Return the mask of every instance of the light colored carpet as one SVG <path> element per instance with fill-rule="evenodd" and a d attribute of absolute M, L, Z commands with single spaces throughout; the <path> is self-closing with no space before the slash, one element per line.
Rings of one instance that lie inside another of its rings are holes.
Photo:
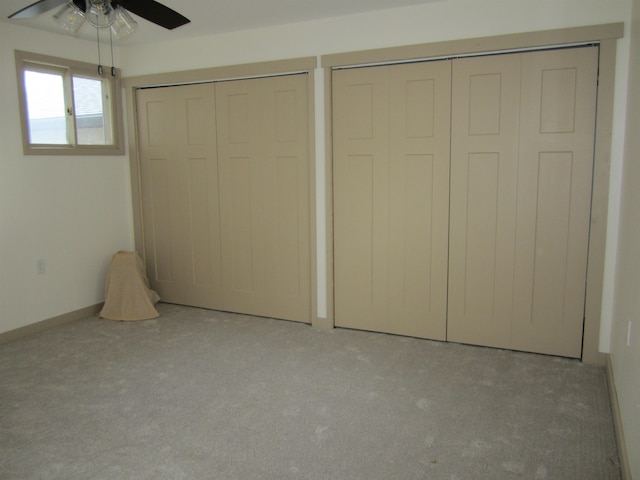
<path fill-rule="evenodd" d="M 49 330 L 41 334 L 0 346 L 0 479 L 234 479 L 499 480 L 503 479 L 596 480 L 620 479 L 619 468 L 604 369 L 565 359 L 347 330 L 321 331 L 302 324 L 161 304 L 157 306 L 162 317 L 133 324 L 91 318 Z"/>

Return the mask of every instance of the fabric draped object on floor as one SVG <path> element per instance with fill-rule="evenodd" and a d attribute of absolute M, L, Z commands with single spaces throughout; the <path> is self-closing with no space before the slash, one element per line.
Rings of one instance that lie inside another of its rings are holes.
<path fill-rule="evenodd" d="M 105 296 L 105 303 L 99 317 L 111 320 L 133 321 L 150 319 L 160 317 L 154 306 L 160 299 L 157 293 L 149 288 L 149 283 L 142 260 L 136 252 L 120 251 L 113 256 L 106 279 Z"/>

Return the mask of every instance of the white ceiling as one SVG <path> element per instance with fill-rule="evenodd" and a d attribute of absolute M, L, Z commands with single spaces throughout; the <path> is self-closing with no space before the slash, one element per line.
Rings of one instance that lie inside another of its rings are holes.
<path fill-rule="evenodd" d="M 121 42 L 121 45 L 147 43 L 173 39 L 193 37 L 325 18 L 385 9 L 430 3 L 443 0 L 186 0 L 159 0 L 165 5 L 177 11 L 192 21 L 188 24 L 171 31 L 164 29 L 133 15 L 138 23 L 138 29 L 132 37 Z M 54 9 L 35 18 L 25 19 L 6 19 L 9 15 L 35 2 L 37 0 L 1 0 L 0 5 L 1 21 L 54 32 L 62 31 L 50 17 L 55 13 Z M 81 29 L 79 36 L 88 39 L 95 38 L 95 30 L 86 23 Z"/>

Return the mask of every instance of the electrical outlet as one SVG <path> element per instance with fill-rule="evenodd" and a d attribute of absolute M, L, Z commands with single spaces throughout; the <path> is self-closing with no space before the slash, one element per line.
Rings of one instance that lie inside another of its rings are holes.
<path fill-rule="evenodd" d="M 43 259 L 38 259 L 36 263 L 36 273 L 39 274 L 44 274 L 46 271 L 46 267 L 45 260 Z"/>

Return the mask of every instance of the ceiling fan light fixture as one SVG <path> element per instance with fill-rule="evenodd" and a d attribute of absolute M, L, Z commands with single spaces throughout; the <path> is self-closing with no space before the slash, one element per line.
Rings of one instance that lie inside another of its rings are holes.
<path fill-rule="evenodd" d="M 54 19 L 59 26 L 70 33 L 75 35 L 84 23 L 85 19 L 84 13 L 70 0 L 57 11 L 53 16 Z"/>
<path fill-rule="evenodd" d="M 120 6 L 116 6 L 115 11 L 115 20 L 111 27 L 112 32 L 115 38 L 120 39 L 127 37 L 133 34 L 137 26 L 137 23 L 125 9 Z"/>
<path fill-rule="evenodd" d="M 87 0 L 87 8 L 85 15 L 88 22 L 93 26 L 97 28 L 108 28 L 116 21 L 116 14 L 109 0 Z"/>

